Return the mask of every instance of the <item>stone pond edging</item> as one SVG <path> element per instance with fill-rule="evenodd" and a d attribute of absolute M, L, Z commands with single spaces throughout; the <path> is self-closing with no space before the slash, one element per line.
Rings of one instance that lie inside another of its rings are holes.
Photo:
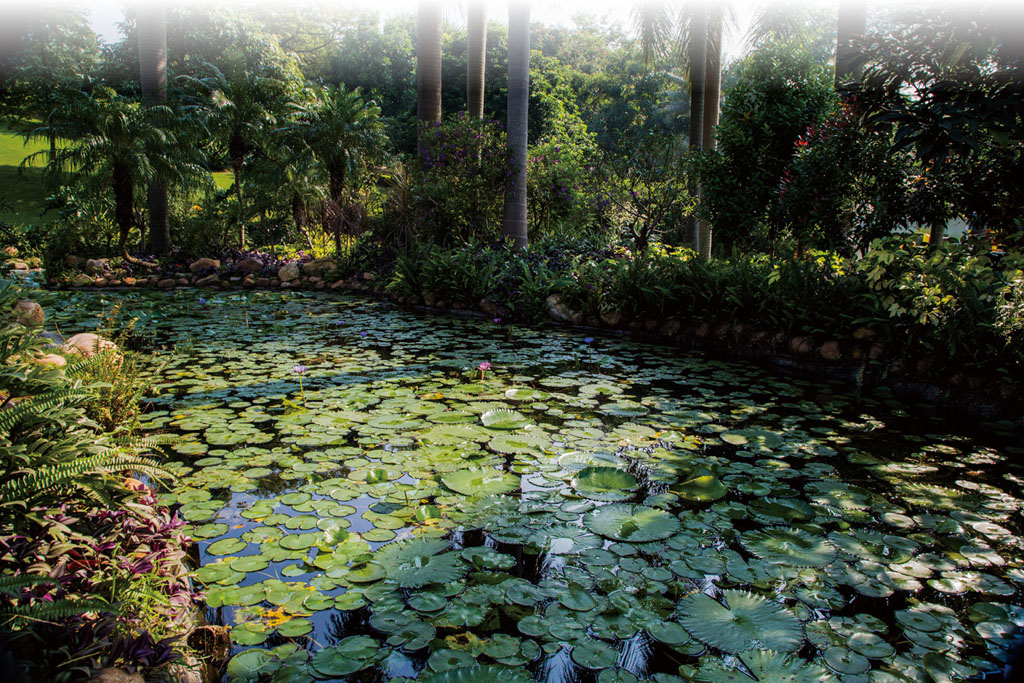
<path fill-rule="evenodd" d="M 771 330 L 726 321 L 689 323 L 673 319 L 632 320 L 617 311 L 589 317 L 573 310 L 555 293 L 545 300 L 545 311 L 552 324 L 575 329 L 587 334 L 615 335 L 640 341 L 701 351 L 719 359 L 752 361 L 778 373 L 799 378 L 849 382 L 853 391 L 886 387 L 901 399 L 932 402 L 958 419 L 1012 420 L 1015 430 L 1024 432 L 1024 394 L 1013 384 L 1000 377 L 974 375 L 954 369 L 939 384 L 933 379 L 942 362 L 938 355 L 910 359 L 892 354 L 874 330 L 864 327 L 856 329 L 848 341 L 832 339 L 819 343 L 807 336 L 792 336 L 780 330 Z M 168 277 L 103 277 L 101 263 L 92 263 L 98 274 L 79 273 L 63 283 L 52 277 L 48 282 L 51 288 L 94 289 L 149 289 L 166 290 L 206 288 L 225 290 L 275 290 L 355 292 L 382 298 L 421 313 L 483 319 L 500 319 L 507 311 L 485 299 L 472 305 L 461 302 L 448 302 L 429 292 L 416 299 L 381 290 L 374 273 L 365 272 L 338 279 L 327 278 L 334 261 L 325 258 L 301 264 L 288 262 L 278 270 L 278 276 L 258 276 L 254 273 L 217 272 L 221 262 L 213 259 L 198 259 L 184 272 Z M 234 264 L 236 270 L 263 265 L 254 258 Z"/>

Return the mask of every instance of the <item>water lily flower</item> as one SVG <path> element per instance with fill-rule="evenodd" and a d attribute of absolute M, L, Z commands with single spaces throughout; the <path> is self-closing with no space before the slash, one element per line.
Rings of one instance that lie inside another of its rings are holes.
<path fill-rule="evenodd" d="M 304 365 L 295 365 L 292 369 L 297 374 L 301 375 L 308 371 L 308 367 Z"/>
<path fill-rule="evenodd" d="M 585 344 L 592 344 L 595 340 L 595 338 L 591 337 L 587 337 L 583 340 Z"/>
<path fill-rule="evenodd" d="M 304 389 L 302 381 L 302 376 L 308 371 L 308 367 L 300 364 L 293 366 L 293 371 L 299 375 L 300 392 L 304 408 L 306 405 L 306 401 L 304 393 Z"/>
<path fill-rule="evenodd" d="M 479 363 L 477 368 L 480 372 L 480 378 L 481 380 L 485 379 L 485 372 L 491 368 L 491 363 L 486 361 Z"/>
<path fill-rule="evenodd" d="M 197 302 L 201 305 L 205 305 L 207 303 L 205 298 L 200 297 Z"/>
<path fill-rule="evenodd" d="M 497 317 L 493 318 L 493 323 L 495 324 L 499 324 L 501 323 L 501 319 L 500 317 Z"/>
<path fill-rule="evenodd" d="M 368 336 L 368 332 L 366 331 L 362 331 L 360 334 L 360 336 L 365 338 L 366 337 Z"/>

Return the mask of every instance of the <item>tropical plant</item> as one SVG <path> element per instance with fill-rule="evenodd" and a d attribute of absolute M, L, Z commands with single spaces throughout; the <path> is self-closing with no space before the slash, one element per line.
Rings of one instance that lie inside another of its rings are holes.
<path fill-rule="evenodd" d="M 136 23 L 139 53 L 140 87 L 143 101 L 146 106 L 164 106 L 167 98 L 167 69 L 166 8 L 161 2 L 140 8 Z M 147 194 L 151 248 L 158 255 L 166 254 L 171 246 L 167 189 L 166 181 L 161 178 L 152 178 L 149 183 Z"/>
<path fill-rule="evenodd" d="M 195 130 L 182 121 L 174 130 L 154 124 L 154 114 L 168 120 L 174 115 L 171 109 L 154 105 L 147 110 L 137 101 L 119 94 L 107 87 L 98 86 L 89 93 L 73 89 L 64 90 L 58 104 L 42 124 L 25 129 L 26 139 L 55 137 L 69 141 L 52 156 L 43 151 L 27 156 L 21 166 L 26 167 L 42 155 L 47 155 L 47 169 L 53 175 L 67 173 L 80 192 L 102 196 L 102 202 L 111 205 L 114 223 L 118 230 L 118 250 L 128 259 L 128 239 L 133 229 L 141 226 L 138 218 L 139 194 L 150 180 L 160 178 L 172 183 L 188 185 L 208 177 L 202 165 L 203 159 L 191 144 Z"/>
<path fill-rule="evenodd" d="M 308 167 L 314 159 L 325 170 L 328 181 L 328 202 L 326 214 L 335 237 L 336 253 L 341 254 L 341 236 L 343 232 L 350 232 L 356 227 L 344 225 L 347 207 L 365 182 L 370 168 L 383 160 L 385 140 L 380 119 L 380 110 L 374 101 L 364 101 L 359 89 L 349 90 L 340 85 L 311 92 L 307 102 L 294 104 L 290 122 L 279 132 L 298 138 L 300 144 L 296 144 L 290 162 L 301 168 Z"/>

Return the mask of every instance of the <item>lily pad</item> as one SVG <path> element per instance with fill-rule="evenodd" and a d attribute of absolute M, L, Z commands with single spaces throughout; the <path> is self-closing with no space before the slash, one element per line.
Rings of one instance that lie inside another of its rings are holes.
<path fill-rule="evenodd" d="M 464 495 L 473 496 L 488 496 L 506 493 L 516 490 L 520 485 L 519 477 L 493 468 L 467 468 L 448 473 L 442 477 L 442 482 L 449 488 Z"/>
<path fill-rule="evenodd" d="M 633 492 L 638 488 L 638 481 L 630 474 L 617 468 L 607 467 L 586 467 L 578 472 L 571 482 L 572 487 L 583 496 L 592 500 L 607 501 L 620 501 L 627 500 L 633 496 Z"/>
<path fill-rule="evenodd" d="M 592 531 L 608 538 L 635 543 L 643 543 L 668 538 L 679 530 L 681 524 L 677 518 L 666 511 L 641 505 L 623 504 L 611 504 L 596 509 L 584 516 L 584 524 Z"/>
<path fill-rule="evenodd" d="M 780 652 L 796 652 L 803 642 L 803 631 L 799 620 L 789 609 L 749 592 L 732 589 L 723 590 L 721 603 L 702 593 L 690 594 L 679 602 L 680 622 L 694 637 L 717 649 L 734 654 L 753 649 L 768 649 Z"/>

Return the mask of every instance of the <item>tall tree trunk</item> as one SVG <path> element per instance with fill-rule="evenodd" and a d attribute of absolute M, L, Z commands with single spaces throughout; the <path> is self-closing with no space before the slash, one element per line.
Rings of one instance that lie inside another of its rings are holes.
<path fill-rule="evenodd" d="M 467 54 L 467 106 L 469 116 L 480 120 L 483 116 L 483 105 L 485 78 L 486 40 L 486 6 L 482 0 L 471 0 L 468 9 Z"/>
<path fill-rule="evenodd" d="M 714 151 L 717 145 L 716 128 L 718 124 L 720 107 L 721 73 L 721 47 L 723 19 L 723 4 L 715 2 L 711 5 L 708 22 L 705 73 L 703 117 L 701 143 L 704 150 Z M 710 224 L 705 220 L 700 220 L 698 226 L 699 255 L 704 258 L 711 258 L 712 232 Z"/>
<path fill-rule="evenodd" d="M 509 158 L 510 172 L 506 186 L 502 233 L 513 239 L 517 248 L 524 248 L 528 244 L 527 221 L 527 161 L 530 45 L 529 21 L 530 9 L 528 0 L 511 0 L 509 7 L 508 66 L 507 141 L 510 152 Z"/>
<path fill-rule="evenodd" d="M 246 247 L 246 239 L 243 208 L 242 179 L 242 162 L 238 161 L 233 161 L 232 166 L 236 196 L 238 213 L 239 239 L 240 249 L 244 250 Z"/>
<path fill-rule="evenodd" d="M 166 21 L 166 11 L 163 2 L 154 2 L 139 6 L 137 25 L 141 93 L 146 106 L 165 105 L 167 96 Z M 149 184 L 147 191 L 149 215 L 150 248 L 158 255 L 166 254 L 170 248 L 170 236 L 167 185 L 163 179 L 154 179 Z M 162 124 L 161 120 L 155 118 L 150 121 L 154 125 Z"/>
<path fill-rule="evenodd" d="M 859 69 L 855 67 L 858 53 L 854 48 L 853 39 L 864 34 L 866 30 L 866 0 L 841 0 L 838 13 L 835 67 L 835 89 L 845 101 L 856 91 L 855 81 L 859 78 Z"/>
<path fill-rule="evenodd" d="M 691 151 L 702 150 L 702 137 L 704 122 L 704 105 L 707 47 L 708 12 L 706 1 L 693 2 L 690 25 L 689 48 L 688 52 L 690 76 L 690 108 L 689 147 Z M 696 215 L 691 215 L 688 220 L 688 238 L 691 245 L 696 251 L 700 249 L 698 223 Z M 699 189 L 695 186 L 691 189 L 699 196 Z"/>
<path fill-rule="evenodd" d="M 127 243 L 134 221 L 134 186 L 130 171 L 122 164 L 115 163 L 111 169 L 114 200 L 114 218 L 119 230 L 119 237 L 118 248 L 127 257 Z"/>
<path fill-rule="evenodd" d="M 442 14 L 440 0 L 420 0 L 418 10 L 416 60 L 417 106 L 418 133 L 417 138 L 417 149 L 420 154 L 424 154 L 427 148 L 425 135 L 428 127 L 441 121 L 441 60 Z"/>

